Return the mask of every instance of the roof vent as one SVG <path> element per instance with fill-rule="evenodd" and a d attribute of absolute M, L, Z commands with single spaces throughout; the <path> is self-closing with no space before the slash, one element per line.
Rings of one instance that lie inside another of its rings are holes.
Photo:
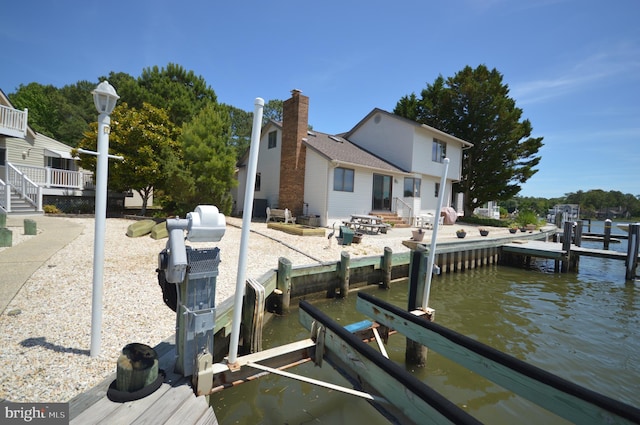
<path fill-rule="evenodd" d="M 316 133 L 313 132 L 309 130 L 307 130 L 307 135 L 309 135 L 315 137 L 316 137 Z"/>
<path fill-rule="evenodd" d="M 336 136 L 330 135 L 329 136 L 330 139 L 340 143 L 343 143 L 343 140 L 340 138 Z"/>

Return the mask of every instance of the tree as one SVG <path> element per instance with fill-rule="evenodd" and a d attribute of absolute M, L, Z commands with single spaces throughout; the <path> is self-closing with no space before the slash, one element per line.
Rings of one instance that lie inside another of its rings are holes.
<path fill-rule="evenodd" d="M 263 113 L 263 126 L 270 121 L 268 120 L 273 120 L 277 122 L 283 122 L 283 100 L 273 99 L 267 102 L 264 106 Z"/>
<path fill-rule="evenodd" d="M 540 158 L 537 154 L 542 144 L 542 137 L 531 138 L 532 127 L 529 120 L 521 120 L 522 111 L 509 96 L 508 86 L 502 82 L 502 76 L 496 69 L 490 70 L 483 64 L 474 69 L 468 66 L 454 76 L 445 80 L 442 75 L 422 90 L 420 99 L 414 94 L 401 98 L 394 109 L 394 113 L 441 130 L 473 144 L 472 148 L 463 151 L 463 172 L 461 181 L 456 185 L 456 189 L 464 194 L 464 215 L 470 215 L 475 208 L 491 200 L 508 200 L 519 192 L 522 184 L 535 174 Z"/>
<path fill-rule="evenodd" d="M 64 101 L 57 88 L 52 85 L 43 85 L 33 82 L 25 86 L 21 84 L 16 92 L 8 96 L 14 107 L 18 109 L 28 109 L 28 120 L 29 126 L 38 132 L 50 137 L 56 138 L 56 132 L 60 124 L 60 108 Z"/>
<path fill-rule="evenodd" d="M 230 214 L 232 209 L 232 199 L 229 191 L 237 184 L 234 177 L 236 160 L 235 151 L 230 143 L 231 137 L 231 123 L 227 107 L 223 105 L 209 104 L 190 122 L 184 125 L 179 139 L 183 148 L 184 160 L 184 165 L 193 183 L 193 190 L 172 194 L 178 212 L 184 213 L 190 211 L 199 204 L 212 204 L 217 206 L 219 210 L 225 214 Z"/>
<path fill-rule="evenodd" d="M 149 198 L 156 189 L 163 190 L 170 176 L 174 171 L 174 163 L 180 159 L 180 147 L 177 140 L 179 131 L 169 120 L 165 111 L 144 102 L 142 109 L 131 108 L 125 103 L 119 103 L 111 115 L 110 153 L 123 156 L 124 161 L 109 160 L 109 168 L 108 185 L 110 189 L 121 192 L 135 190 L 142 197 L 141 215 L 145 215 Z M 97 124 L 93 123 L 80 144 L 82 148 L 95 151 L 97 140 Z M 81 155 L 81 166 L 95 172 L 96 156 Z"/>
<path fill-rule="evenodd" d="M 231 126 L 231 139 L 230 141 L 235 150 L 236 158 L 239 159 L 249 147 L 251 142 L 251 137 L 253 118 L 253 113 L 248 112 L 238 108 L 228 105 L 222 105 L 226 107 L 230 118 Z"/>
<path fill-rule="evenodd" d="M 144 69 L 138 80 L 138 84 L 144 91 L 145 101 L 157 107 L 162 108 L 168 111 L 169 119 L 178 126 L 190 121 L 199 111 L 210 103 L 216 103 L 217 99 L 214 91 L 206 83 L 203 77 L 195 75 L 193 71 L 187 71 L 180 65 L 169 63 L 166 68 L 160 69 L 156 66 Z"/>

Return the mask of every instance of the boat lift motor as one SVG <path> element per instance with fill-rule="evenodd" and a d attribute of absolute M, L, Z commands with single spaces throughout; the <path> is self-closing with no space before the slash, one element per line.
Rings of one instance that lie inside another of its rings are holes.
<path fill-rule="evenodd" d="M 176 317 L 176 346 L 177 356 L 175 371 L 185 376 L 193 375 L 196 370 L 197 357 L 203 354 L 213 356 L 213 348 L 215 317 L 215 289 L 220 259 L 220 248 L 195 248 L 185 245 L 185 238 L 191 242 L 219 242 L 226 231 L 225 216 L 219 212 L 217 207 L 209 205 L 200 205 L 184 219 L 177 218 L 167 219 L 166 224 L 169 236 L 166 248 L 160 252 L 158 260 L 159 281 L 165 280 L 168 287 L 175 285 L 176 301 L 175 305 Z M 164 273 L 164 278 L 159 277 Z M 165 293 L 165 303 L 167 298 Z"/>

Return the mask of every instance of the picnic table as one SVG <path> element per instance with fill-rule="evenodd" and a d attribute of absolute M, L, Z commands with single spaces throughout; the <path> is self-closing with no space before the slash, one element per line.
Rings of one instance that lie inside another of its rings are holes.
<path fill-rule="evenodd" d="M 344 221 L 343 224 L 348 227 L 356 231 L 365 231 L 368 233 L 379 233 L 381 230 L 384 234 L 388 226 L 387 224 L 383 223 L 382 218 L 378 216 L 368 215 L 353 214 L 350 221 Z"/>

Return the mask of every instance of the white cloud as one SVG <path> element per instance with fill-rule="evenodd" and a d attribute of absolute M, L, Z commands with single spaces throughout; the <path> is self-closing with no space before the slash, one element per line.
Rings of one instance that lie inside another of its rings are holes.
<path fill-rule="evenodd" d="M 558 72 L 560 74 L 549 78 L 539 79 L 521 83 L 516 83 L 511 86 L 511 94 L 521 104 L 530 104 L 544 101 L 571 93 L 578 90 L 583 90 L 593 84 L 603 84 L 607 81 L 619 81 L 624 78 L 637 79 L 640 74 L 640 47 L 627 43 L 621 43 L 617 46 L 608 46 L 578 62 L 564 71 Z"/>

